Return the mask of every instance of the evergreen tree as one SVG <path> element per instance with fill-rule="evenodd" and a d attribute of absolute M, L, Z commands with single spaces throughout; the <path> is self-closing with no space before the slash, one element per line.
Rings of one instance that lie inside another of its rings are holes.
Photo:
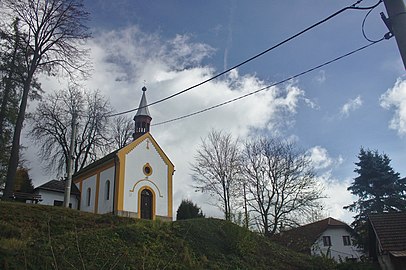
<path fill-rule="evenodd" d="M 34 187 L 32 183 L 32 179 L 29 176 L 29 169 L 22 167 L 21 167 L 17 169 L 15 182 L 14 191 L 22 192 L 27 193 L 32 193 L 34 189 Z"/>
<path fill-rule="evenodd" d="M 376 151 L 366 150 L 362 147 L 358 156 L 359 162 L 355 163 L 357 167 L 354 172 L 358 173 L 358 177 L 355 178 L 353 183 L 348 189 L 354 195 L 358 196 L 358 200 L 343 208 L 356 213 L 352 224 L 358 236 L 358 244 L 366 250 L 368 249 L 368 240 L 367 223 L 368 215 L 372 213 L 395 212 L 406 210 L 406 178 L 401 179 L 398 172 L 397 174 L 390 165 L 390 158 L 385 154 L 380 154 Z"/>
<path fill-rule="evenodd" d="M 4 31 L 3 27 L 0 28 L 0 187 L 4 186 L 12 144 L 14 129 L 19 111 L 19 104 L 21 97 L 23 86 L 23 81 L 25 74 L 25 56 L 21 47 L 21 41 L 25 38 L 25 34 L 21 32 L 20 26 L 18 17 L 12 21 L 9 27 L 11 32 Z M 31 91 L 28 97 L 33 100 L 41 97 L 42 90 L 36 76 L 33 76 L 31 83 Z M 21 151 L 19 154 L 19 164 L 21 157 Z"/>
<path fill-rule="evenodd" d="M 182 200 L 182 201 L 177 211 L 177 220 L 187 219 L 196 218 L 203 218 L 205 217 L 200 208 L 190 200 Z"/>

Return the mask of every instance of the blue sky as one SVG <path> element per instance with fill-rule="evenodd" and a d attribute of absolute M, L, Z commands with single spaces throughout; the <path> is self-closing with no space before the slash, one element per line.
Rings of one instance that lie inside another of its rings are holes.
<path fill-rule="evenodd" d="M 392 166 L 402 177 L 406 176 L 404 162 L 406 158 L 406 81 L 405 72 L 394 38 L 382 42 L 337 62 L 256 95 L 188 119 L 152 127 L 152 133 L 175 164 L 176 168 L 174 187 L 175 211 L 182 198 L 190 198 L 198 203 L 208 215 L 221 215 L 207 202 L 211 199 L 191 189 L 190 164 L 201 137 L 205 137 L 211 129 L 223 129 L 245 139 L 253 129 L 294 139 L 298 145 L 312 154 L 321 179 L 326 187 L 327 196 L 325 214 L 349 222 L 352 214 L 341 208 L 354 199 L 345 189 L 355 176 L 353 172 L 360 146 L 385 152 L 392 160 Z M 84 83 L 90 89 L 99 89 L 107 97 L 118 112 L 137 107 L 141 94 L 141 89 L 146 80 L 148 102 L 152 102 L 184 89 L 245 60 L 354 2 L 345 0 L 247 1 L 180 1 L 88 0 L 84 2 L 91 15 L 90 25 L 94 37 L 89 43 L 94 64 L 93 77 Z M 208 107 L 277 82 L 358 48 L 369 43 L 362 37 L 361 26 L 366 11 L 349 10 L 280 47 L 214 81 L 167 101 L 150 107 L 154 124 Z M 385 9 L 382 3 L 370 14 L 365 23 L 365 33 L 372 39 L 380 39 L 388 30 L 378 15 Z M 34 184 L 41 184 L 46 176 L 32 160 Z M 60 89 L 60 81 L 43 78 L 43 88 Z M 372 6 L 376 1 L 364 0 L 360 6 Z"/>

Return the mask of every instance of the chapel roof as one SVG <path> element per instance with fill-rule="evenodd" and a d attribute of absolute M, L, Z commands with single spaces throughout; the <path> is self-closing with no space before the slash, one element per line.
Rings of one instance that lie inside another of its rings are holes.
<path fill-rule="evenodd" d="M 74 174 L 73 175 L 72 177 L 75 178 L 79 177 L 79 176 L 91 171 L 96 168 L 103 166 L 109 162 L 110 162 L 115 159 L 115 158 L 120 150 L 121 151 L 128 147 L 132 144 L 137 144 L 147 138 L 150 139 L 160 150 L 160 147 L 151 134 L 149 132 L 144 134 L 135 141 L 134 141 L 129 144 L 118 149 L 99 159 L 88 165 Z M 161 151 L 161 154 L 166 157 L 167 161 L 173 166 L 173 164 L 163 151 Z"/>
<path fill-rule="evenodd" d="M 370 214 L 369 216 L 369 220 L 383 251 L 406 251 L 406 212 L 390 212 L 392 213 Z"/>
<path fill-rule="evenodd" d="M 74 178 L 79 175 L 87 172 L 99 166 L 111 161 L 112 160 L 116 157 L 117 152 L 121 149 L 125 147 L 124 145 L 122 148 L 116 150 L 97 160 L 83 168 L 75 173 L 74 173 L 72 177 Z"/>

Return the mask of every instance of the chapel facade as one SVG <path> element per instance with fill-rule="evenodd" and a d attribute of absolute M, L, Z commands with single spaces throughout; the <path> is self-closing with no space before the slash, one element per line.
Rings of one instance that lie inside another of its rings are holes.
<path fill-rule="evenodd" d="M 141 101 L 134 119 L 134 126 L 133 141 L 127 145 L 94 162 L 73 175 L 72 181 L 78 188 L 80 192 L 79 210 L 83 211 L 102 214 L 111 213 L 122 216 L 146 219 L 157 219 L 172 220 L 173 184 L 174 165 L 150 133 L 150 125 L 152 118 L 147 107 L 146 90 L 143 86 Z"/>

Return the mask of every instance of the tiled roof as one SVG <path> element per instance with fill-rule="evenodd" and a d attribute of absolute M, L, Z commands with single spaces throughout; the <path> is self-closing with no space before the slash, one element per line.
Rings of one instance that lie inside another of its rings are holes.
<path fill-rule="evenodd" d="M 393 251 L 406 251 L 406 212 L 399 212 L 393 213 L 372 214 L 368 217 L 378 240 L 383 250 L 388 252 Z"/>
<path fill-rule="evenodd" d="M 48 182 L 47 182 L 42 185 L 35 188 L 35 190 L 41 189 L 44 190 L 52 191 L 57 192 L 62 192 L 62 194 L 65 190 L 65 181 L 63 180 L 52 180 Z M 80 191 L 75 184 L 72 183 L 71 190 L 71 194 L 74 195 L 80 195 Z"/>
<path fill-rule="evenodd" d="M 325 219 L 312 223 L 299 227 L 286 231 L 280 233 L 274 236 L 273 239 L 282 244 L 288 247 L 297 251 L 301 252 L 310 253 L 310 248 L 323 232 L 329 228 L 344 228 L 350 230 L 352 229 L 345 223 L 330 217 Z"/>
<path fill-rule="evenodd" d="M 110 160 L 114 159 L 117 153 L 121 148 L 120 148 L 97 160 L 90 164 L 74 174 L 73 175 L 72 177 L 75 178 L 80 175 L 87 172 L 96 167 L 110 161 Z"/>

